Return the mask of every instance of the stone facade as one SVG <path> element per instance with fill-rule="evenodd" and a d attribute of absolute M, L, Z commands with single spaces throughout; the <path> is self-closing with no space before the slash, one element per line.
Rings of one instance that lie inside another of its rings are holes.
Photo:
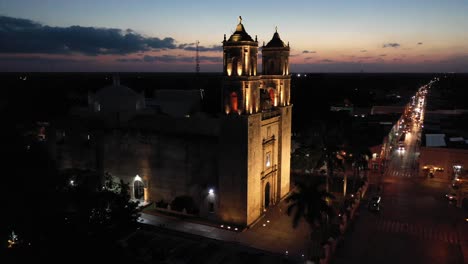
<path fill-rule="evenodd" d="M 289 193 L 292 106 L 290 100 L 289 45 L 284 45 L 276 31 L 270 43 L 263 45 L 263 60 L 268 62 L 268 67 L 264 68 L 264 75 L 257 75 L 258 42 L 249 36 L 240 21 L 233 36 L 223 42 L 224 54 L 222 97 L 219 117 L 208 117 L 204 115 L 185 115 L 172 116 L 153 113 L 146 108 L 142 96 L 116 82 L 110 87 L 89 95 L 89 106 L 86 110 L 75 112 L 72 118 L 56 126 L 55 136 L 57 144 L 54 149 L 58 163 L 63 168 L 95 168 L 101 176 L 108 173 L 129 183 L 132 198 L 156 202 L 161 200 L 169 203 L 179 196 L 190 196 L 198 208 L 197 213 L 200 217 L 217 222 L 240 226 L 248 226 L 255 222 L 270 206 L 275 204 Z M 115 104 L 113 97 L 121 100 Z M 129 102 L 120 102 L 127 97 Z"/>

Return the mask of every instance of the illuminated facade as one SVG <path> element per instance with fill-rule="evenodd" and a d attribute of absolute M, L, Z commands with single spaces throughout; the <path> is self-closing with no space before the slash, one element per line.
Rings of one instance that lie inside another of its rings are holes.
<path fill-rule="evenodd" d="M 233 151 L 226 151 L 222 167 L 226 169 L 220 178 L 219 187 L 222 197 L 219 204 L 220 215 L 223 220 L 230 222 L 239 222 L 249 226 L 271 205 L 276 203 L 290 191 L 290 162 L 292 105 L 290 103 L 289 47 L 280 38 L 278 32 L 275 32 L 270 42 L 262 47 L 262 55 L 263 75 L 257 75 L 258 42 L 248 34 L 240 20 L 234 33 L 227 39 L 223 40 L 223 105 L 226 115 L 225 121 L 228 128 L 221 138 L 226 150 L 236 149 Z"/>
<path fill-rule="evenodd" d="M 102 175 L 107 173 L 130 184 L 131 198 L 165 205 L 161 210 L 175 210 L 166 206 L 179 197 L 190 197 L 196 210 L 191 211 L 187 208 L 186 212 L 215 222 L 239 226 L 250 226 L 271 206 L 279 201 L 290 191 L 291 106 L 290 101 L 289 46 L 285 45 L 276 31 L 270 42 L 262 47 L 263 75 L 257 75 L 258 42 L 249 36 L 240 21 L 234 34 L 223 42 L 224 52 L 222 95 L 220 111 L 216 117 L 192 112 L 185 112 L 184 109 L 197 109 L 187 103 L 203 100 L 203 95 L 197 99 L 195 91 L 156 91 L 160 98 L 159 110 L 155 111 L 146 105 L 143 94 L 139 94 L 115 81 L 114 85 L 106 87 L 88 96 L 88 107 L 78 111 L 63 124 L 57 125 L 55 153 L 57 162 L 61 168 L 94 168 Z M 187 100 L 189 94 L 193 100 Z"/>

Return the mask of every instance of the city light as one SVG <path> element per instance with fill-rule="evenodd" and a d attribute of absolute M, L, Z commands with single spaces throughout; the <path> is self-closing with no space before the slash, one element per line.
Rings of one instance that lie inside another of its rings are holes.
<path fill-rule="evenodd" d="M 209 195 L 214 195 L 214 189 L 212 188 L 210 188 L 208 192 Z"/>

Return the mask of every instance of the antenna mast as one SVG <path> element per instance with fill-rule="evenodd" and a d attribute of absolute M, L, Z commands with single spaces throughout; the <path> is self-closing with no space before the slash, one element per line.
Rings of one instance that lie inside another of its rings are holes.
<path fill-rule="evenodd" d="M 199 43 L 200 43 L 197 39 L 196 44 L 196 71 L 197 75 L 199 74 L 200 70 L 200 65 L 199 50 Z"/>

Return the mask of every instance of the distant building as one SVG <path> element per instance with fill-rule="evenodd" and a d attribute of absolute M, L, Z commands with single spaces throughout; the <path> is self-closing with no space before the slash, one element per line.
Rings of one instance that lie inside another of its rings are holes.
<path fill-rule="evenodd" d="M 373 115 L 380 114 L 400 114 L 404 113 L 405 109 L 405 106 L 390 106 L 386 105 L 384 106 L 373 106 L 371 110 L 371 114 Z"/>
<path fill-rule="evenodd" d="M 425 113 L 424 130 L 422 135 L 419 162 L 419 174 L 422 176 L 428 176 L 440 178 L 448 180 L 453 180 L 455 176 L 455 172 L 460 169 L 463 171 L 468 168 L 468 135 L 465 129 L 459 127 L 464 125 L 464 120 L 468 120 L 468 115 L 460 115 L 456 116 Z"/>
<path fill-rule="evenodd" d="M 224 76 L 218 117 L 201 113 L 201 103 L 204 94 L 199 91 L 183 91 L 165 90 L 157 91 L 152 100 L 145 100 L 145 96 L 119 84 L 117 78 L 113 85 L 88 95 L 88 108 L 75 111 L 68 119 L 56 125 L 54 153 L 61 168 L 94 168 L 102 176 L 106 173 L 130 183 L 132 199 L 170 204 L 177 198 L 185 197 L 193 202 L 184 212 L 217 222 L 240 226 L 252 225 L 271 205 L 278 203 L 290 190 L 290 163 L 292 106 L 290 102 L 289 45 L 285 45 L 276 31 L 270 42 L 262 47 L 263 75 L 257 75 L 258 42 L 249 36 L 240 20 L 233 35 L 223 41 L 223 70 Z"/>
<path fill-rule="evenodd" d="M 449 192 L 458 194 L 457 203 L 460 207 L 464 198 L 468 196 L 468 131 L 467 127 L 468 119 L 468 115 L 463 111 L 433 111 L 426 112 L 424 119 L 424 128 L 421 140 L 420 154 L 419 159 L 419 176 L 433 178 L 443 179 L 452 183 Z"/>

